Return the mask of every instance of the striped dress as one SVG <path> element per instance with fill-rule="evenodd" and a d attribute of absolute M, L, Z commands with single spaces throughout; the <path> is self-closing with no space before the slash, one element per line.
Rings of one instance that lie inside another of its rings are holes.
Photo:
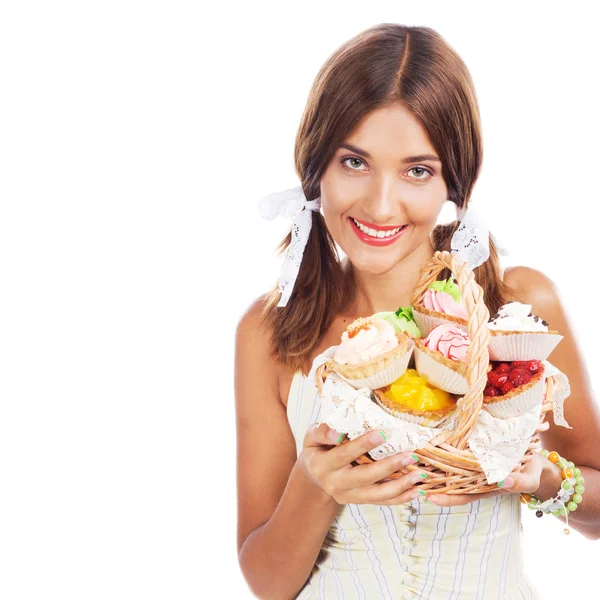
<path fill-rule="evenodd" d="M 421 599 L 444 600 L 541 600 L 523 571 L 521 504 L 517 492 L 478 500 L 462 506 L 441 507 L 415 499 L 406 504 L 391 506 L 360 504 L 342 504 L 330 527 L 311 575 L 296 600 L 376 600 Z M 299 371 L 293 377 L 287 407 L 287 418 L 296 441 L 297 455 L 301 451 L 305 432 L 320 416 L 320 400 L 315 384 Z"/>

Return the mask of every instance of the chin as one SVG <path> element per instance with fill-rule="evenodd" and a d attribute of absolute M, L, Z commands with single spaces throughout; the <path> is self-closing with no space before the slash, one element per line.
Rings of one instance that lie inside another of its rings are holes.
<path fill-rule="evenodd" d="M 378 259 L 374 257 L 353 257 L 349 255 L 348 258 L 356 270 L 374 275 L 382 275 L 388 272 L 392 269 L 402 260 L 403 256 L 395 257 L 391 257 L 388 259 Z"/>

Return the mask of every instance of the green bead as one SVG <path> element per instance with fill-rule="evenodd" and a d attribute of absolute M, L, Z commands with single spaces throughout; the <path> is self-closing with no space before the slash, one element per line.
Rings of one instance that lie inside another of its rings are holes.
<path fill-rule="evenodd" d="M 578 494 L 583 494 L 585 490 L 584 486 L 579 484 L 575 486 L 575 493 Z"/>
<path fill-rule="evenodd" d="M 581 503 L 582 499 L 582 495 L 577 493 L 573 495 L 572 500 L 574 502 L 578 504 Z"/>
<path fill-rule="evenodd" d="M 568 461 L 567 463 L 567 467 L 573 469 L 574 467 L 574 463 L 572 461 Z"/>
<path fill-rule="evenodd" d="M 577 477 L 581 475 L 581 470 L 578 468 L 574 468 L 574 470 L 573 471 L 575 476 Z"/>
<path fill-rule="evenodd" d="M 576 484 L 583 485 L 584 485 L 584 478 L 580 476 L 577 476 L 576 479 Z"/>
<path fill-rule="evenodd" d="M 539 453 L 545 457 L 547 457 L 549 455 L 549 451 L 546 449 L 541 449 Z"/>
<path fill-rule="evenodd" d="M 569 502 L 567 506 L 569 510 L 570 511 L 574 511 L 577 509 L 577 505 L 575 502 L 571 501 L 572 502 Z"/>
<path fill-rule="evenodd" d="M 567 512 L 565 508 L 560 508 L 558 509 L 551 514 L 566 516 Z"/>
<path fill-rule="evenodd" d="M 562 489 L 566 490 L 570 490 L 572 486 L 571 485 L 571 484 L 567 479 L 563 480 L 561 485 Z"/>
<path fill-rule="evenodd" d="M 534 504 L 528 503 L 528 507 L 532 510 L 536 509 L 538 507 Z"/>
<path fill-rule="evenodd" d="M 565 469 L 567 466 L 567 462 L 564 458 L 560 458 L 557 463 L 558 465 L 561 469 Z"/>

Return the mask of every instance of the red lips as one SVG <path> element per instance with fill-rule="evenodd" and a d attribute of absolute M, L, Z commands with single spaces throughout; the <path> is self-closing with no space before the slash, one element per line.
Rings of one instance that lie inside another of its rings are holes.
<path fill-rule="evenodd" d="M 387 237 L 379 238 L 371 236 L 361 231 L 357 226 L 352 218 L 349 218 L 350 223 L 352 228 L 360 240 L 367 244 L 374 246 L 386 246 L 391 244 L 397 240 L 407 230 L 408 226 L 404 226 L 398 233 Z M 371 227 L 378 230 L 385 231 L 396 228 L 398 226 L 384 227 L 374 227 L 362 221 L 358 221 L 367 227 Z"/>

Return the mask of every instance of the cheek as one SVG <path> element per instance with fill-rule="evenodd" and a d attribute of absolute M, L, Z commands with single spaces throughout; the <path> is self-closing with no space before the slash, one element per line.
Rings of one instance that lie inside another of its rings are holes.
<path fill-rule="evenodd" d="M 350 211 L 354 202 L 349 195 L 345 195 L 340 193 L 330 193 L 322 193 L 322 210 L 325 219 L 333 222 L 335 220 L 339 221 L 341 216 L 344 215 Z"/>
<path fill-rule="evenodd" d="M 436 220 L 441 209 L 440 205 L 436 202 L 429 203 L 416 204 L 407 206 L 407 216 L 411 222 L 417 225 L 427 225 Z"/>

